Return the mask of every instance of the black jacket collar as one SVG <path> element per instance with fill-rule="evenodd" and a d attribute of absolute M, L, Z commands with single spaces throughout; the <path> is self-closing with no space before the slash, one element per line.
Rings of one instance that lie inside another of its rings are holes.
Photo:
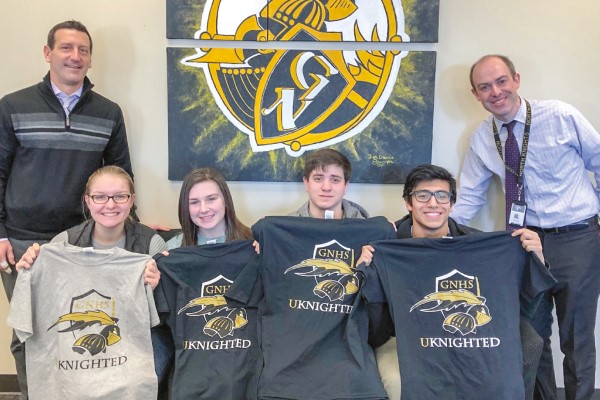
<path fill-rule="evenodd" d="M 406 215 L 406 216 L 399 220 L 394 223 L 397 229 L 397 238 L 401 239 L 410 238 L 412 237 L 412 228 L 413 222 L 411 213 Z M 451 218 L 449 218 L 448 221 L 449 232 L 450 236 L 462 236 L 470 234 L 475 232 L 479 232 L 479 230 L 463 225 L 459 224 Z"/>

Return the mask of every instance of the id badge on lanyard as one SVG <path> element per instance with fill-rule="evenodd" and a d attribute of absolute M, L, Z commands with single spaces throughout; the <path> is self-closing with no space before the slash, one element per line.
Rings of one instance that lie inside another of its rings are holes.
<path fill-rule="evenodd" d="M 523 183 L 523 174 L 528 145 L 531 122 L 531 108 L 529 102 L 525 99 L 526 107 L 526 120 L 521 154 L 520 159 L 519 171 L 513 171 L 509 166 L 505 164 L 506 169 L 517 176 L 518 180 L 518 187 L 517 200 L 514 200 L 511 204 L 508 222 L 511 225 L 522 227 L 525 225 L 525 219 L 527 208 L 527 203 L 522 199 Z M 502 147 L 495 121 L 492 121 L 494 137 L 496 142 L 496 146 L 501 159 L 504 160 L 502 153 Z"/>

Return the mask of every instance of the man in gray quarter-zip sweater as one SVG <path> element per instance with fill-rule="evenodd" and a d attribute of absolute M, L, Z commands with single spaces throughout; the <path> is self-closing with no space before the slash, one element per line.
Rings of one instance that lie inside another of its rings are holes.
<path fill-rule="evenodd" d="M 133 177 L 122 111 L 117 104 L 92 91 L 93 86 L 86 76 L 87 70 L 91 68 L 92 40 L 85 26 L 77 21 L 65 21 L 50 29 L 47 43 L 44 47 L 44 57 L 50 66 L 49 72 L 40 83 L 0 98 L 0 263 L 3 285 L 10 301 L 16 278 L 15 264 L 30 244 L 46 242 L 59 233 L 83 221 L 82 197 L 86 181 L 93 171 L 108 164 L 120 166 Z M 14 336 L 11 350 L 15 357 L 22 398 L 27 398 L 24 357 L 21 345 Z"/>

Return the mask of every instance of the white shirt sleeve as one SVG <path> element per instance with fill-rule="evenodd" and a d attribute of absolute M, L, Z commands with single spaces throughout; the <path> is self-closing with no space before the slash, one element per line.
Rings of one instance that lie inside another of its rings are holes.
<path fill-rule="evenodd" d="M 457 200 L 450 216 L 460 224 L 468 225 L 472 219 L 479 210 L 487 201 L 487 192 L 491 181 L 493 177 L 493 173 L 487 168 L 474 148 L 473 144 L 471 144 L 464 161 L 459 180 L 460 183 L 457 196 Z"/>

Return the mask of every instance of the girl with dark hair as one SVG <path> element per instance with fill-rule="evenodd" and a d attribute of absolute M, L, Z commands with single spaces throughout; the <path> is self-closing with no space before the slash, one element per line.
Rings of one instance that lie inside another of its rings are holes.
<path fill-rule="evenodd" d="M 172 338 L 187 338 L 190 333 L 190 322 L 183 322 L 190 314 L 181 314 L 181 303 L 174 306 L 173 295 L 177 298 L 186 295 L 197 300 L 205 297 L 204 291 L 197 292 L 206 282 L 206 276 L 214 277 L 213 272 L 230 283 L 244 266 L 249 256 L 254 254 L 247 240 L 252 239 L 251 229 L 238 220 L 229 188 L 222 174 L 215 169 L 207 167 L 192 170 L 184 179 L 179 196 L 178 215 L 182 232 L 167 241 L 167 245 L 171 253 L 163 252 L 166 257 L 156 256 L 162 272 L 158 272 L 158 267 L 155 260 L 151 261 L 147 269 L 147 274 L 153 273 L 161 281 L 155 292 L 156 305 L 165 329 L 170 330 L 170 343 L 165 339 L 165 348 L 172 354 Z M 204 385 L 207 376 L 203 371 L 201 365 L 210 359 L 210 353 L 192 355 L 181 348 L 177 348 L 172 373 L 174 382 L 188 382 L 184 385 L 171 384 L 173 398 L 188 398 L 191 393 L 203 393 L 203 397 L 212 398 Z M 244 387 L 246 381 L 253 375 L 248 373 L 244 379 L 229 379 L 222 373 L 223 379 L 216 379 L 212 388 L 225 387 L 231 389 L 235 387 Z M 219 359 L 231 357 L 236 360 L 235 351 L 228 356 L 220 355 Z M 206 332 L 211 321 L 207 323 L 202 332 Z M 255 331 L 246 329 L 246 336 Z M 198 332 L 194 330 L 192 336 L 197 337 Z M 190 374 L 195 377 L 188 383 Z M 211 250 L 219 248 L 216 255 Z M 220 368 L 209 363 L 210 368 Z M 220 376 L 212 371 L 210 376 Z M 218 316 L 209 321 L 226 317 Z M 229 398 L 240 398 L 234 395 Z M 253 349 L 246 351 L 253 353 Z"/>
<path fill-rule="evenodd" d="M 229 188 L 223 176 L 218 170 L 208 167 L 193 170 L 185 178 L 182 185 L 179 200 L 179 219 L 182 229 L 182 233 L 174 237 L 167 242 L 168 249 L 214 243 L 223 243 L 238 239 L 252 239 L 251 229 L 238 220 Z"/>

